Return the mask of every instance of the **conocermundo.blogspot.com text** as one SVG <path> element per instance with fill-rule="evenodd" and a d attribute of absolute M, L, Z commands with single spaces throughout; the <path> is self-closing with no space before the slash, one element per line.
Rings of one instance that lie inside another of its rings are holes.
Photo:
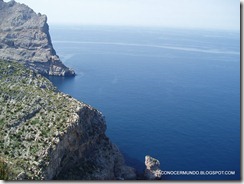
<path fill-rule="evenodd" d="M 234 171 L 160 171 L 162 175 L 234 175 L 237 173 Z"/>

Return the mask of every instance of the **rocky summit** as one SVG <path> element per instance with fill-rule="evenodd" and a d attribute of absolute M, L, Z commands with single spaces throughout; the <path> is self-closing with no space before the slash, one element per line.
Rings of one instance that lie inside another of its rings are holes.
<path fill-rule="evenodd" d="M 125 165 L 123 156 L 115 145 L 114 146 L 105 134 L 106 124 L 102 113 L 88 105 L 81 102 L 57 90 L 49 80 L 32 70 L 27 69 L 22 65 L 17 62 L 4 61 L 0 61 L 0 155 L 0 167 L 2 179 L 15 180 L 44 180 L 59 179 L 96 180 L 135 179 L 136 175 L 134 169 Z M 7 171 L 5 174 L 1 171 Z"/>
<path fill-rule="evenodd" d="M 37 14 L 31 9 L 27 6 L 23 4 L 18 3 L 14 1 L 6 2 L 0 0 L 0 59 L 7 61 L 17 61 L 23 63 L 30 68 L 35 70 L 42 74 L 48 75 L 63 76 L 71 76 L 75 75 L 75 72 L 67 67 L 61 62 L 59 57 L 56 53 L 52 45 L 51 38 L 49 32 L 49 27 L 47 23 L 47 19 L 46 15 Z"/>

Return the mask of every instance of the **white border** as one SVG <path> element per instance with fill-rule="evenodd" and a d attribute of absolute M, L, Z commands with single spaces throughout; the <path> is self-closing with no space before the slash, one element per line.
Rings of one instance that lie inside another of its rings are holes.
<path fill-rule="evenodd" d="M 236 181 L 229 182 L 221 181 L 213 182 L 191 181 L 193 182 L 189 181 L 171 182 L 160 181 L 156 182 L 154 181 L 153 180 L 153 184 L 164 184 L 181 183 L 198 183 L 198 182 L 202 184 L 211 184 L 222 183 L 226 184 L 237 183 L 244 183 L 243 178 L 242 179 L 241 182 L 234 182 Z M 22 183 L 26 183 L 35 183 L 33 184 L 42 183 L 48 183 L 63 184 L 69 182 L 76 184 L 74 183 L 96 183 L 98 182 L 78 181 L 53 181 L 47 182 L 39 181 L 31 182 L 33 181 L 25 182 Z M 125 183 L 133 184 L 136 183 L 152 183 L 152 182 L 142 181 L 126 182 L 125 180 Z M 8 182 L 0 180 L 0 184 L 6 183 L 13 184 L 18 184 L 23 182 L 15 181 L 17 182 Z M 243 158 L 240 160 L 242 161 L 241 165 L 241 177 L 243 177 L 244 172 L 243 171 Z M 117 183 L 112 181 L 110 182 L 99 182 L 99 184 L 103 184 L 110 183 L 108 184 Z M 243 140 L 241 140 L 242 147 L 241 148 L 243 154 Z M 240 1 L 242 4 L 243 7 L 244 5 L 244 0 L 240 0 Z M 244 80 L 242 77 L 242 87 L 244 83 Z M 242 134 L 243 132 L 243 122 L 241 122 L 242 126 Z M 244 110 L 242 107 L 242 115 L 244 114 Z M 242 71 L 244 71 L 243 68 L 244 70 L 243 63 L 242 65 Z M 243 54 L 243 49 L 244 51 L 243 47 L 241 51 Z M 244 21 L 242 19 L 242 25 Z M 243 138 L 242 135 L 241 138 Z"/>

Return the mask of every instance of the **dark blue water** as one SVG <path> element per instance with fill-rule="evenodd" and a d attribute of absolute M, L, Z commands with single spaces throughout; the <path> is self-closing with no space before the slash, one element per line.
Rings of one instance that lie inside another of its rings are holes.
<path fill-rule="evenodd" d="M 165 175 L 162 179 L 175 180 L 180 179 L 193 180 L 197 179 L 216 180 L 240 179 L 240 75 L 239 32 L 159 29 L 112 27 L 97 27 L 55 27 L 50 30 L 54 46 L 57 52 L 66 65 L 75 69 L 77 76 L 73 78 L 50 78 L 61 91 L 70 94 L 76 98 L 97 108 L 105 115 L 108 127 L 107 134 L 126 156 L 127 163 L 140 170 L 144 169 L 144 155 L 150 155 L 160 160 L 162 170 L 171 171 L 235 171 L 235 175 Z"/>

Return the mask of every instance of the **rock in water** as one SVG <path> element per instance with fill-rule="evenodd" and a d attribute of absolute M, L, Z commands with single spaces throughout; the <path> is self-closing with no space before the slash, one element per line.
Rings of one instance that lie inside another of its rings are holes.
<path fill-rule="evenodd" d="M 159 160 L 156 159 L 149 156 L 146 156 L 145 159 L 145 163 L 146 167 L 144 175 L 146 179 L 151 180 L 157 180 L 161 179 L 162 173 L 162 171 L 160 169 L 160 164 Z"/>
<path fill-rule="evenodd" d="M 49 27 L 47 23 L 47 19 L 46 15 L 37 14 L 31 9 L 27 6 L 23 4 L 18 3 L 13 0 L 7 3 L 2 0 L 0 0 L 0 59 L 8 61 L 18 61 L 35 70 L 42 74 L 46 75 L 65 76 L 71 76 L 76 75 L 74 71 L 66 67 L 60 60 L 54 49 L 52 44 L 51 39 L 49 32 Z"/>

